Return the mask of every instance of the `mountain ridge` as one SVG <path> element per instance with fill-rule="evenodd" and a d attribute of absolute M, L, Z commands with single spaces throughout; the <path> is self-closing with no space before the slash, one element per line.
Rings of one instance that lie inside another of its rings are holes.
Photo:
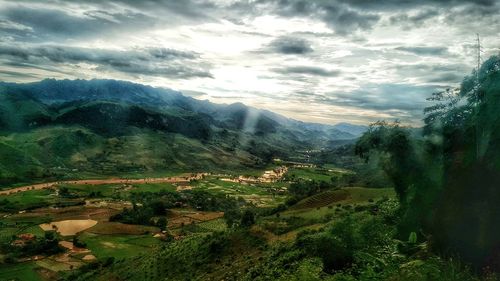
<path fill-rule="evenodd" d="M 25 90 L 31 87 L 31 91 L 37 92 L 36 97 L 42 102 L 46 104 L 52 104 L 80 100 L 77 98 L 72 98 L 72 95 L 68 95 L 69 88 L 74 89 L 75 84 L 81 88 L 81 92 L 87 93 L 84 100 L 117 100 L 119 91 L 127 91 L 128 96 L 121 96 L 120 99 L 124 99 L 129 102 L 156 103 L 160 102 L 160 105 L 170 105 L 185 106 L 188 102 L 196 101 L 194 110 L 199 110 L 204 107 L 209 107 L 213 109 L 219 109 L 222 107 L 240 107 L 260 111 L 258 112 L 279 121 L 282 123 L 291 122 L 301 123 L 310 126 L 319 127 L 334 128 L 340 131 L 351 134 L 355 137 L 359 134 L 359 128 L 354 135 L 347 126 L 367 129 L 367 126 L 358 125 L 342 122 L 333 125 L 320 123 L 302 121 L 291 118 L 269 110 L 252 107 L 240 102 L 225 104 L 214 103 L 207 100 L 201 100 L 185 95 L 180 91 L 176 91 L 169 88 L 161 87 L 156 87 L 128 81 L 109 79 L 76 79 L 72 80 L 68 79 L 64 79 L 60 80 L 51 78 L 47 78 L 36 82 L 22 83 L 0 82 L 0 87 L 19 87 Z M 102 87 L 97 91 L 98 87 L 108 83 L 106 89 L 114 88 L 115 92 L 103 92 Z M 129 86 L 125 90 L 123 86 Z M 136 95 L 130 96 L 131 92 Z M 175 105 L 175 101 L 180 102 Z M 137 91 L 130 91 L 134 89 Z"/>
<path fill-rule="evenodd" d="M 63 80 L 48 79 L 38 82 L 22 84 L 0 82 L 0 185 L 14 183 L 73 177 L 81 170 L 88 174 L 111 175 L 175 170 L 184 172 L 199 171 L 219 171 L 263 167 L 275 158 L 308 161 L 307 151 L 330 148 L 354 141 L 358 137 L 345 129 L 340 131 L 335 126 L 302 122 L 269 111 L 247 106 L 241 103 L 217 104 L 188 97 L 176 91 L 115 80 Z"/>

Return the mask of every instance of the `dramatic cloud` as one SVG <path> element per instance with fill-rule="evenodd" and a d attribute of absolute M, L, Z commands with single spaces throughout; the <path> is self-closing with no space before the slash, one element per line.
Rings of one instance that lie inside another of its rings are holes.
<path fill-rule="evenodd" d="M 62 64 L 74 64 L 85 63 L 93 65 L 99 70 L 113 70 L 126 73 L 142 75 L 163 76 L 178 78 L 207 77 L 212 77 L 208 70 L 204 69 L 199 66 L 200 62 L 196 61 L 197 55 L 193 53 L 184 52 L 170 49 L 160 48 L 149 48 L 124 51 L 70 47 L 52 46 L 48 45 L 24 47 L 20 46 L 0 45 L 0 57 L 19 63 L 39 65 Z"/>
<path fill-rule="evenodd" d="M 18 37 L 22 40 L 38 41 L 51 40 L 60 40 L 64 41 L 72 39 L 93 37 L 97 34 L 109 33 L 116 32 L 125 28 L 130 28 L 130 30 L 145 28 L 155 23 L 154 19 L 141 13 L 128 10 L 120 12 L 108 12 L 96 10 L 92 10 L 86 11 L 80 14 L 72 14 L 65 11 L 53 8 L 32 8 L 24 6 L 9 6 L 0 10 L 0 12 L 4 18 L 3 21 L 14 23 L 18 26 L 25 27 L 22 31 L 26 31 L 23 35 Z"/>
<path fill-rule="evenodd" d="M 316 0 L 187 0 L 183 1 L 155 0 L 136 1 L 132 0 L 87 1 L 69 0 L 0 0 L 0 80 L 18 82 L 36 81 L 45 78 L 114 78 L 181 90 L 193 97 L 226 103 L 240 102 L 278 112 L 300 120 L 327 123 L 342 122 L 367 123 L 383 119 L 399 119 L 410 124 L 421 125 L 422 110 L 427 104 L 425 98 L 431 93 L 447 87 L 456 87 L 477 63 L 476 33 L 480 34 L 484 57 L 498 53 L 500 44 L 500 0 Z"/>
<path fill-rule="evenodd" d="M 329 26 L 339 34 L 346 34 L 360 30 L 370 29 L 380 19 L 379 15 L 371 13 L 368 11 L 363 11 L 351 8 L 349 5 L 335 1 L 317 1 L 295 0 L 263 0 L 259 2 L 268 4 L 267 8 L 272 10 L 276 14 L 287 17 L 307 17 L 321 20 Z"/>

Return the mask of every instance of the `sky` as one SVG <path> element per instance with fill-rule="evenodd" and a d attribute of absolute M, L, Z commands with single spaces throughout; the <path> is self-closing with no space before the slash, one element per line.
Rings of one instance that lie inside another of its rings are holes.
<path fill-rule="evenodd" d="M 219 103 L 243 102 L 248 105 L 270 110 L 298 120 L 330 124 L 341 122 L 366 124 L 379 120 L 397 120 L 410 125 L 421 124 L 423 107 L 429 105 L 424 99 L 434 92 L 459 85 L 464 76 L 470 73 L 477 63 L 476 33 L 480 34 L 483 59 L 500 52 L 500 0 L 381 0 L 248 0 L 244 1 L 218 0 L 133 0 L 89 1 L 56 0 L 34 1 L 24 0 L 0 1 L 0 81 L 31 82 L 47 78 L 66 79 L 87 79 L 100 78 L 124 80 L 182 91 L 186 95 Z"/>

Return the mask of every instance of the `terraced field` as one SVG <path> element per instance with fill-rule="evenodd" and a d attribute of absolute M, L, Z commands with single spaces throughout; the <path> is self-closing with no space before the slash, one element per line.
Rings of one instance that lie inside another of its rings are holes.
<path fill-rule="evenodd" d="M 215 232 L 219 231 L 223 231 L 227 229 L 227 225 L 224 220 L 225 219 L 220 218 L 218 219 L 216 219 L 207 221 L 197 224 L 197 226 L 203 229 L 203 230 Z"/>
<path fill-rule="evenodd" d="M 303 200 L 298 203 L 289 209 L 292 210 L 296 210 L 314 208 L 322 207 L 327 206 L 333 203 L 348 199 L 350 197 L 350 193 L 345 190 L 334 190 L 332 191 L 328 191 L 318 194 L 314 195 Z"/>
<path fill-rule="evenodd" d="M 350 204 L 362 204 L 367 202 L 385 197 L 394 197 L 395 195 L 393 188 L 373 188 L 351 187 L 347 187 L 341 189 L 333 190 L 314 195 L 299 202 L 290 208 L 290 210 L 299 210 L 324 207 L 335 203 Z"/>
<path fill-rule="evenodd" d="M 87 248 L 91 250 L 94 255 L 99 259 L 110 257 L 121 258 L 133 257 L 145 252 L 149 251 L 159 243 L 159 239 L 153 237 L 150 234 L 146 235 L 100 235 L 89 233 L 83 233 L 79 238 L 87 244 Z"/>

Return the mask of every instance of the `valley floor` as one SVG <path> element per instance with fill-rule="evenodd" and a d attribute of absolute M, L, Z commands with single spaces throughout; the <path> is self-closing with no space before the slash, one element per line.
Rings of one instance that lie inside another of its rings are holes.
<path fill-rule="evenodd" d="M 114 178 L 110 179 L 65 181 L 32 185 L 2 191 L 0 198 L 0 241 L 7 248 L 28 245 L 51 230 L 56 231 L 61 252 L 20 256 L 14 262 L 4 250 L 0 254 L 0 280 L 52 280 L 57 277 L 69 276 L 75 269 L 89 267 L 94 263 L 115 260 L 126 260 L 156 251 L 168 245 L 170 240 L 179 241 L 193 237 L 225 232 L 228 228 L 223 211 L 202 210 L 181 204 L 168 210 L 164 216 L 167 222 L 166 231 L 162 231 L 160 227 L 124 223 L 110 220 L 110 218 L 126 209 L 136 208 L 131 197 L 184 192 L 195 190 L 238 198 L 262 211 L 252 230 L 271 245 L 281 242 L 293 242 L 300 232 L 323 228 L 332 220 L 344 214 L 358 210 L 365 210 L 374 201 L 395 196 L 391 189 L 372 189 L 356 187 L 329 190 L 304 199 L 278 213 L 264 213 L 285 203 L 290 180 L 283 180 L 293 174 L 306 180 L 327 179 L 344 171 L 318 169 L 310 167 L 288 169 L 272 182 L 251 181 L 235 180 L 228 181 L 223 179 L 239 179 L 240 175 L 210 175 L 206 173 L 189 174 L 172 177 L 133 179 Z M 261 172 L 269 175 L 271 170 Z"/>

